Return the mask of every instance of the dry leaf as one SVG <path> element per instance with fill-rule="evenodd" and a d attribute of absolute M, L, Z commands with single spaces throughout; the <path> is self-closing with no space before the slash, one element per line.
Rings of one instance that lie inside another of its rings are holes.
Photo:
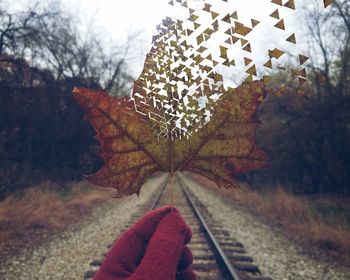
<path fill-rule="evenodd" d="M 234 175 L 264 166 L 266 162 L 266 155 L 255 144 L 255 132 L 258 125 L 256 114 L 258 106 L 265 96 L 265 88 L 262 82 L 245 83 L 236 89 L 230 89 L 224 93 L 217 105 L 210 122 L 205 125 L 188 139 L 184 138 L 171 141 L 159 141 L 153 131 L 148 116 L 144 116 L 127 107 L 128 98 L 117 100 L 103 92 L 80 88 L 74 88 L 74 94 L 77 100 L 84 109 L 88 119 L 97 132 L 97 138 L 101 145 L 100 155 L 105 161 L 104 166 L 96 173 L 88 176 L 89 181 L 99 186 L 116 188 L 120 197 L 140 192 L 142 186 L 149 176 L 158 171 L 173 173 L 174 172 L 187 170 L 196 172 L 226 188 L 237 185 L 234 179 Z"/>

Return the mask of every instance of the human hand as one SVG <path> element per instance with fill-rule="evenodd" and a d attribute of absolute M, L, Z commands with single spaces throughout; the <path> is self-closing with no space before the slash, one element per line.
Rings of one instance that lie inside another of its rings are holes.
<path fill-rule="evenodd" d="M 94 280 L 175 280 L 196 280 L 193 270 L 189 267 L 193 260 L 192 253 L 186 245 L 190 241 L 192 234 L 190 229 L 175 207 L 167 206 L 147 213 L 144 217 L 126 231 L 122 235 L 116 242 L 107 255 L 95 277 Z"/>

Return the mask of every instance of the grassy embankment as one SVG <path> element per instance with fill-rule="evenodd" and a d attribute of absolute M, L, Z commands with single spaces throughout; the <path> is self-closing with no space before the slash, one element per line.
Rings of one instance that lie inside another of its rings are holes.
<path fill-rule="evenodd" d="M 21 251 L 21 248 L 27 248 L 37 244 L 54 233 L 59 232 L 67 228 L 68 225 L 81 220 L 82 216 L 89 214 L 94 207 L 107 200 L 111 197 L 111 191 L 101 188 L 96 188 L 85 182 L 74 182 L 60 186 L 51 182 L 46 182 L 21 192 L 14 193 L 0 203 L 0 259 L 6 258 Z"/>
<path fill-rule="evenodd" d="M 323 196 L 313 197 L 297 196 L 287 192 L 281 188 L 273 191 L 260 192 L 254 191 L 248 188 L 247 191 L 237 191 L 222 189 L 218 189 L 216 184 L 198 175 L 192 174 L 193 178 L 201 183 L 202 185 L 219 192 L 224 195 L 227 199 L 248 210 L 256 216 L 260 217 L 265 221 L 281 229 L 288 237 L 302 245 L 309 252 L 315 256 L 320 255 L 327 256 L 329 260 L 349 266 L 350 266 L 350 198 L 332 197 Z"/>

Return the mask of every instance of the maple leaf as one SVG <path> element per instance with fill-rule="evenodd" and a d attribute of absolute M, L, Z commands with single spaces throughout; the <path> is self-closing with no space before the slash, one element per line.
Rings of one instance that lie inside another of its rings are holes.
<path fill-rule="evenodd" d="M 149 176 L 158 171 L 173 173 L 186 170 L 198 173 L 226 188 L 238 185 L 234 178 L 237 174 L 263 167 L 266 162 L 266 154 L 255 145 L 255 132 L 259 124 L 256 117 L 258 106 L 266 95 L 264 83 L 259 81 L 242 84 L 239 88 L 226 91 L 218 102 L 210 121 L 187 139 L 186 138 L 164 141 L 159 141 L 153 132 L 149 119 L 141 114 L 128 108 L 128 96 L 118 100 L 104 92 L 81 88 L 75 88 L 73 92 L 80 105 L 84 108 L 87 117 L 97 132 L 97 139 L 101 146 L 100 155 L 104 160 L 104 165 L 98 172 L 87 177 L 90 182 L 99 186 L 116 188 L 120 197 L 140 192 L 142 186 Z"/>

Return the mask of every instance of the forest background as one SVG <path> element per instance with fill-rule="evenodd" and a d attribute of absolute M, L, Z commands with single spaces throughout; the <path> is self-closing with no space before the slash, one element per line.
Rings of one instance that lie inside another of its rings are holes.
<path fill-rule="evenodd" d="M 118 96 L 129 94 L 134 78 L 129 52 L 137 47 L 137 33 L 131 34 L 126 42 L 109 45 L 108 50 L 104 44 L 106 34 L 91 24 L 85 32 L 81 32 L 79 19 L 65 9 L 60 1 L 35 2 L 20 11 L 10 12 L 4 1 L 0 0 L 0 198 L 4 199 L 8 194 L 20 189 L 24 189 L 45 180 L 61 183 L 82 179 L 83 175 L 97 170 L 103 164 L 95 153 L 98 148 L 92 127 L 86 122 L 82 121 L 83 113 L 73 98 L 71 92 L 74 86 L 107 90 L 111 95 Z M 305 25 L 310 53 L 318 53 L 319 60 L 308 64 L 310 73 L 309 84 L 304 90 L 304 95 L 298 98 L 291 88 L 289 93 L 279 97 L 269 96 L 259 111 L 259 119 L 263 122 L 257 134 L 258 145 L 268 153 L 269 163 L 266 168 L 246 174 L 239 179 L 258 189 L 280 186 L 299 194 L 327 194 L 350 195 L 350 2 L 342 0 L 334 1 L 328 13 L 322 13 L 314 0 L 305 10 Z M 288 83 L 288 77 L 277 72 L 274 78 Z M 319 80 L 320 75 L 325 78 L 323 82 Z"/>

